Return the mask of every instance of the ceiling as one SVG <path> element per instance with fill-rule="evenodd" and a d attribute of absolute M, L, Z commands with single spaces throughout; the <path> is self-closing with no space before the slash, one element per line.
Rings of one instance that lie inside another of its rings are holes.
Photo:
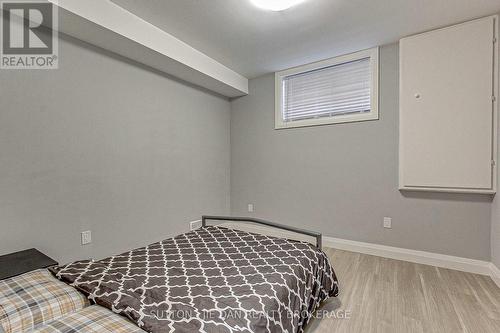
<path fill-rule="evenodd" d="M 247 0 L 111 0 L 117 4 L 248 78 L 253 78 L 264 74 L 323 59 L 397 41 L 401 37 L 467 20 L 500 12 L 500 0 L 307 0 L 303 3 L 282 12 L 264 11 L 255 7 Z"/>

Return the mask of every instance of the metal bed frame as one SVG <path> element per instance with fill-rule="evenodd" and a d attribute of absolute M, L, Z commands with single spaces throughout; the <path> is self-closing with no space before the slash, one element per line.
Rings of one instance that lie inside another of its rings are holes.
<path fill-rule="evenodd" d="M 307 230 L 290 226 L 284 225 L 269 221 L 261 219 L 248 217 L 240 217 L 218 216 L 211 216 L 203 215 L 202 218 L 202 227 L 206 227 L 209 220 L 214 221 L 224 221 L 247 222 L 254 223 L 264 225 L 281 229 L 292 232 L 309 236 L 316 238 L 316 247 L 321 250 L 322 246 L 322 234 L 317 232 Z"/>

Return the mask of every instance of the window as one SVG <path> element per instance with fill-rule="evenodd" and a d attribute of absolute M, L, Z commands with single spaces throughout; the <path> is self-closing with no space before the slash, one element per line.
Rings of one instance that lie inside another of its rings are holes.
<path fill-rule="evenodd" d="M 372 120 L 378 119 L 378 48 L 371 49 L 302 66 L 275 73 L 276 94 L 275 129 Z"/>

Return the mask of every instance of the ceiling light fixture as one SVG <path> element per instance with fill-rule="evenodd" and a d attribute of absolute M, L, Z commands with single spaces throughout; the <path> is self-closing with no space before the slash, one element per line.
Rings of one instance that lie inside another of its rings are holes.
<path fill-rule="evenodd" d="M 274 11 L 281 11 L 285 10 L 302 2 L 306 0 L 250 0 L 254 5 L 262 9 Z"/>

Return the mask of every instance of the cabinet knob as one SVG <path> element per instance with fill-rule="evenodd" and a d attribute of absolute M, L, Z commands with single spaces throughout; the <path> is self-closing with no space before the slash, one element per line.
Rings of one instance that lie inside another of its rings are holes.
<path fill-rule="evenodd" d="M 415 93 L 414 97 L 417 99 L 418 99 L 422 96 L 418 93 Z"/>

